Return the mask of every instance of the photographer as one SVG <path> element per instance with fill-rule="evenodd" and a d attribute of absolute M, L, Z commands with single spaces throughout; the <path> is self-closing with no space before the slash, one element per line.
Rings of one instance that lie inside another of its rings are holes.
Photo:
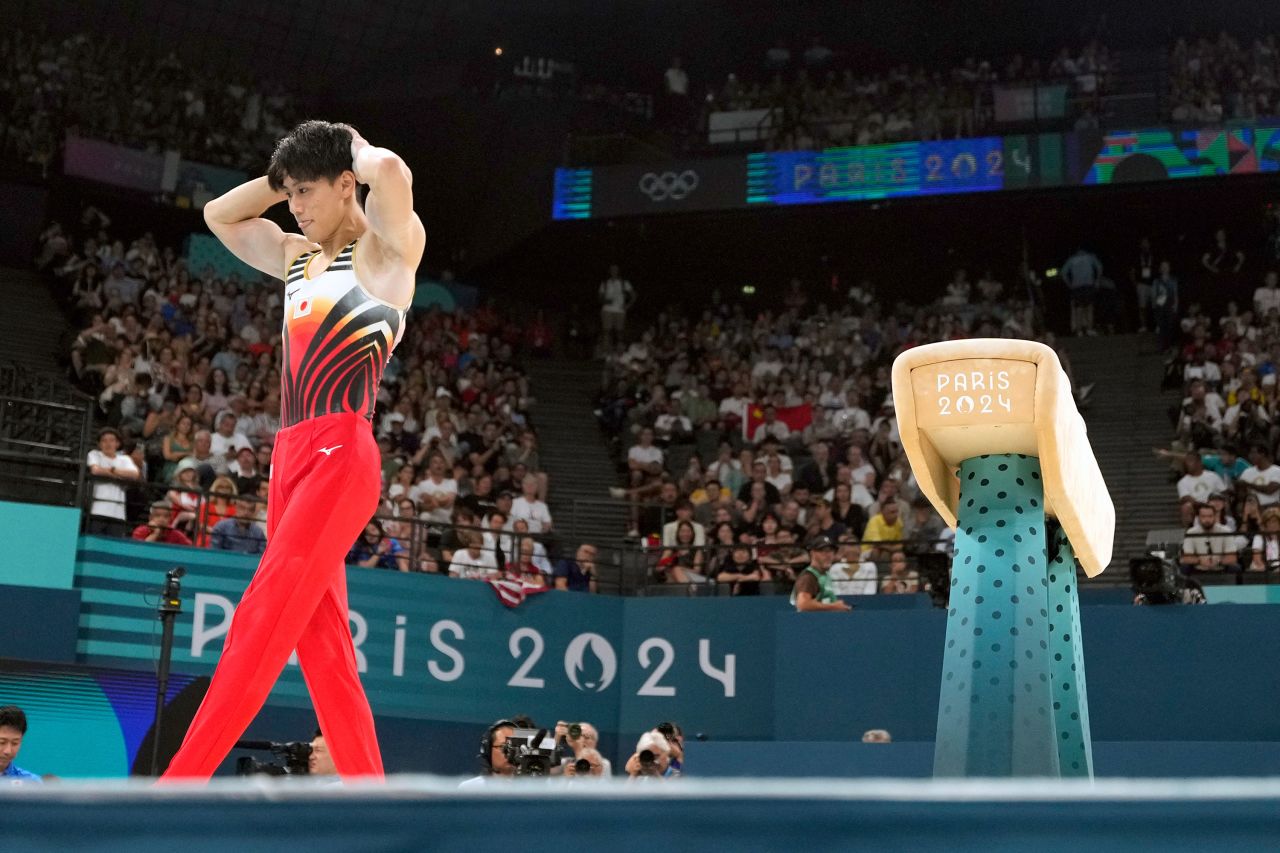
<path fill-rule="evenodd" d="M 508 761 L 505 752 L 505 746 L 508 739 L 516 730 L 516 723 L 505 719 L 496 722 L 487 729 L 480 742 L 479 758 L 482 763 L 481 774 L 461 783 L 460 789 L 483 787 L 491 783 L 492 779 L 510 780 L 516 776 L 516 767 Z"/>
<path fill-rule="evenodd" d="M 670 768 L 671 754 L 671 747 L 666 737 L 656 731 L 650 731 L 644 733 L 637 742 L 636 751 L 628 760 L 625 767 L 629 779 L 665 779 Z"/>
<path fill-rule="evenodd" d="M 311 750 L 308 760 L 308 774 L 314 776 L 331 776 L 336 777 L 338 772 L 334 764 L 321 730 L 317 728 L 311 743 Z"/>
<path fill-rule="evenodd" d="M 565 764 L 563 768 L 563 776 L 568 777 L 605 777 L 605 761 L 597 750 L 590 748 L 583 748 L 577 754 L 575 759 Z"/>

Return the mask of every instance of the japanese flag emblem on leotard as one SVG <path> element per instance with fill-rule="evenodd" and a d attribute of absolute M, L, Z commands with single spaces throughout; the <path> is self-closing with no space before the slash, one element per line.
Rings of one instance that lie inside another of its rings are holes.
<path fill-rule="evenodd" d="M 310 314 L 312 307 L 312 300 L 308 297 L 304 297 L 295 303 L 293 314 L 294 318 L 304 317 Z"/>

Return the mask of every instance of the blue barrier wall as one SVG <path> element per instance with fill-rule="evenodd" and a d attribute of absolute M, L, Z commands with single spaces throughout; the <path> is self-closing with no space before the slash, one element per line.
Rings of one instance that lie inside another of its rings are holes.
<path fill-rule="evenodd" d="M 852 613 L 795 614 L 782 599 L 628 599 L 553 592 L 533 597 L 515 610 L 504 608 L 486 584 L 352 568 L 348 574 L 353 626 L 367 692 L 385 735 L 400 744 L 389 768 L 458 772 L 473 765 L 474 739 L 465 735 L 498 718 L 524 712 L 541 721 L 583 719 L 597 724 L 607 744 L 629 746 L 640 731 L 669 718 L 716 740 L 826 741 L 855 737 L 867 728 L 888 728 L 899 742 L 933 740 L 945 618 L 922 597 L 868 597 Z M 1188 608 L 1141 608 L 1093 605 L 1084 607 L 1083 629 L 1095 739 L 1102 741 L 1280 741 L 1280 660 L 1264 651 L 1280 633 L 1280 607 L 1235 605 Z M 184 611 L 176 621 L 174 671 L 190 679 L 213 671 L 230 614 L 253 572 L 254 560 L 239 555 L 83 536 L 76 561 L 76 587 L 81 597 L 76 661 L 85 666 L 151 672 L 159 649 L 154 597 L 167 568 L 184 564 Z M 257 735 L 278 740 L 296 739 L 310 727 L 310 703 L 297 667 L 288 666 L 260 722 L 280 713 L 281 730 Z M 5 627 L 55 642 L 67 634 L 33 614 L 17 613 Z M 1124 601 L 1124 595 L 1099 594 L 1098 600 Z"/>
<path fill-rule="evenodd" d="M 0 559 L 0 584 L 44 587 L 70 590 L 75 572 L 77 535 L 80 519 L 79 509 L 0 501 L 0 542 L 4 543 Z"/>

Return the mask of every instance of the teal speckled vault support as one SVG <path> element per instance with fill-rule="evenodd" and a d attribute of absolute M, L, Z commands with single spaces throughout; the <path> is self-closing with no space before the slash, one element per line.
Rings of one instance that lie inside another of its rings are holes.
<path fill-rule="evenodd" d="M 1052 560 L 1048 552 L 1039 460 L 1022 454 L 985 455 L 963 461 L 960 470 L 960 494 L 935 751 L 935 776 L 1093 776 L 1074 557 L 1064 535 L 1058 535 Z"/>

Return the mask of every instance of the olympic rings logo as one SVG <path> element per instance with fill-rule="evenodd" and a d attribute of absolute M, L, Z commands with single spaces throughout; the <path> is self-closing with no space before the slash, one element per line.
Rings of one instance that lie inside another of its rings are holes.
<path fill-rule="evenodd" d="M 685 199 L 695 191 L 699 184 L 698 174 L 691 169 L 678 173 L 669 171 L 661 173 L 648 172 L 641 177 L 638 186 L 639 190 L 654 202 L 670 200 L 677 201 Z"/>

